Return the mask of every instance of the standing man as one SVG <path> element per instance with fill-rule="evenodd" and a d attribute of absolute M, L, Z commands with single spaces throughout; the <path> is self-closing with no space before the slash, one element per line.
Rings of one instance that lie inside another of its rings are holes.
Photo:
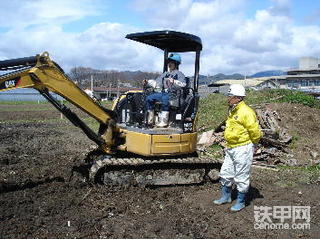
<path fill-rule="evenodd" d="M 248 191 L 250 184 L 250 172 L 254 151 L 254 144 L 257 144 L 262 136 L 258 121 L 255 112 L 248 106 L 247 106 L 243 100 L 246 95 L 245 92 L 245 88 L 239 84 L 231 84 L 228 96 L 229 111 L 229 115 L 226 121 L 226 126 L 224 136 L 227 143 L 227 147 L 224 162 L 221 168 L 220 175 L 220 181 L 222 185 L 222 195 L 220 199 L 214 200 L 214 204 L 220 205 L 226 203 L 231 203 L 231 198 L 232 184 L 235 183 L 238 193 L 236 203 L 231 207 L 231 211 L 239 211 L 245 207 L 245 197 Z"/>
<path fill-rule="evenodd" d="M 151 94 L 146 97 L 146 107 L 148 112 L 147 121 L 148 125 L 154 125 L 154 106 L 155 102 L 161 102 L 161 112 L 159 116 L 159 121 L 157 124 L 158 127 L 164 127 L 168 126 L 169 112 L 169 100 L 177 91 L 186 86 L 185 75 L 179 70 L 179 66 L 181 63 L 181 58 L 179 54 L 175 53 L 170 53 L 168 57 L 168 70 L 162 74 L 154 80 L 144 81 L 145 86 L 148 86 L 154 89 L 154 93 Z"/>

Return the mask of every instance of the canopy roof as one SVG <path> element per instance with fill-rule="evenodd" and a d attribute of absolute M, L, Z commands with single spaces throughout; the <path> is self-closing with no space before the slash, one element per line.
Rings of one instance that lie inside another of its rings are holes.
<path fill-rule="evenodd" d="M 129 39 L 146 44 L 156 47 L 163 50 L 167 49 L 170 52 L 184 52 L 202 50 L 202 43 L 200 38 L 194 35 L 186 33 L 167 30 L 163 31 L 157 31 L 137 33 L 128 34 L 125 38 Z"/>

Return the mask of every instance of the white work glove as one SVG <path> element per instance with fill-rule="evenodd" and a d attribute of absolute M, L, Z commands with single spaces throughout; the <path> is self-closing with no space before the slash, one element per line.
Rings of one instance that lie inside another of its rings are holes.
<path fill-rule="evenodd" d="M 151 86 L 152 88 L 156 88 L 157 83 L 156 80 L 150 79 L 151 80 L 147 80 L 147 85 Z"/>

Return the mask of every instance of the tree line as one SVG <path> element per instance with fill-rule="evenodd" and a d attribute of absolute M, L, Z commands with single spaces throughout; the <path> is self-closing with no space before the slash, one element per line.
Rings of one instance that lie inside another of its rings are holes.
<path fill-rule="evenodd" d="M 77 83 L 80 88 L 89 88 L 91 85 L 91 78 L 93 83 L 93 87 L 129 87 L 129 86 L 138 88 L 142 88 L 142 80 L 147 79 L 153 79 L 157 77 L 160 73 L 151 72 L 133 71 L 127 71 L 105 70 L 98 70 L 87 67 L 75 67 L 70 70 L 71 71 L 67 74 L 70 79 Z"/>

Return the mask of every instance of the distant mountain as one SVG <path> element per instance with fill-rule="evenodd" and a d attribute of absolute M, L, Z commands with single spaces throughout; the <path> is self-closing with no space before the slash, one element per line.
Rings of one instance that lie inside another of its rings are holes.
<path fill-rule="evenodd" d="M 220 73 L 218 74 L 217 74 L 211 77 L 212 79 L 216 81 L 216 80 L 231 79 L 243 79 L 244 77 L 243 75 L 236 73 L 231 75 L 227 75 Z"/>
<path fill-rule="evenodd" d="M 280 76 L 285 74 L 286 73 L 280 70 L 268 70 L 270 71 L 266 71 L 258 72 L 250 76 L 251 77 L 255 78 L 258 77 L 276 76 Z"/>
<path fill-rule="evenodd" d="M 199 85 L 207 85 L 210 81 L 207 76 L 201 75 L 199 75 Z M 193 80 L 193 77 L 190 77 L 191 80 Z"/>
<path fill-rule="evenodd" d="M 231 75 L 227 75 L 220 73 L 217 74 L 212 76 L 199 75 L 199 85 L 207 85 L 214 82 L 219 80 L 230 79 L 243 79 L 244 77 L 243 75 L 236 73 Z M 193 77 L 190 77 L 191 80 L 193 80 Z"/>
<path fill-rule="evenodd" d="M 243 75 L 238 73 L 230 74 L 232 75 L 227 75 L 222 73 L 218 73 L 218 74 L 211 76 L 209 76 L 199 75 L 199 84 L 201 85 L 205 85 L 210 84 L 214 82 L 219 80 L 236 79 L 243 79 L 246 77 Z M 266 71 L 258 72 L 250 76 L 247 76 L 247 78 L 265 77 L 270 76 L 276 76 L 285 75 L 286 73 L 280 70 L 269 70 L 271 71 Z M 193 77 L 189 77 L 192 79 L 193 79 Z"/>

